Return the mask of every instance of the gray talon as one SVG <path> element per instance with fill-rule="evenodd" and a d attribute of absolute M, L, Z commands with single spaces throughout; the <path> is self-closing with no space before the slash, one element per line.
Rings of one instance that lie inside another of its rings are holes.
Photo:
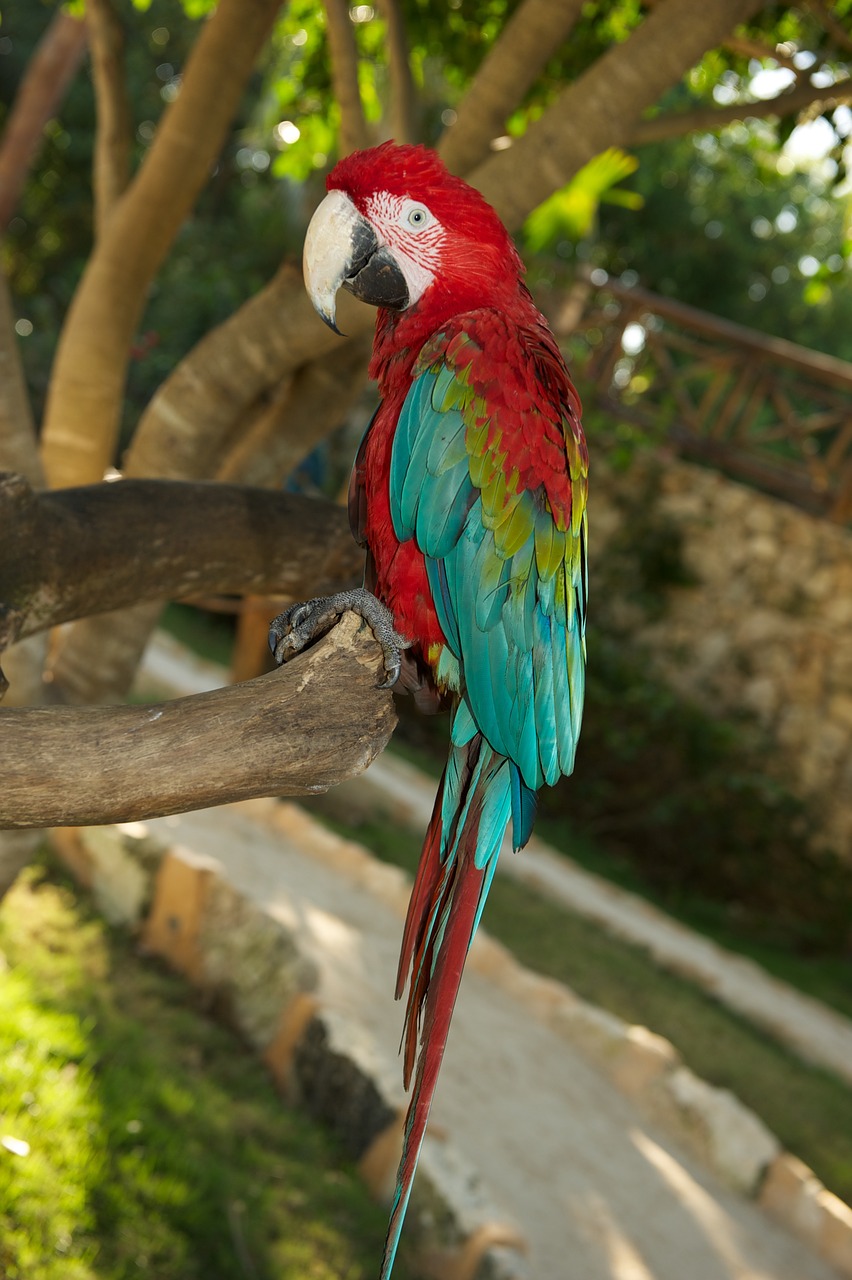
<path fill-rule="evenodd" d="M 269 633 L 269 645 L 276 662 L 282 664 L 327 630 L 346 611 L 353 611 L 367 622 L 383 652 L 386 680 L 377 687 L 384 689 L 392 688 L 398 680 L 401 669 L 401 651 L 409 647 L 412 643 L 396 631 L 392 614 L 388 608 L 366 589 L 359 588 L 291 606 L 272 621 Z"/>

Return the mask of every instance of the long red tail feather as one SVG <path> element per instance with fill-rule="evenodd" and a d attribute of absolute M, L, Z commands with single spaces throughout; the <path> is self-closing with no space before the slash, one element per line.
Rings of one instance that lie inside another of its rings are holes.
<path fill-rule="evenodd" d="M 414 1084 L 406 1121 L 401 1158 L 383 1258 L 381 1280 L 390 1276 L 443 1056 L 466 959 L 500 842 L 489 829 L 484 850 L 480 828 L 483 808 L 492 787 L 502 785 L 495 775 L 505 763 L 478 735 L 464 748 L 454 748 L 464 760 L 453 796 L 453 810 L 447 831 L 442 822 L 447 772 L 442 777 L 421 856 L 404 931 L 397 987 L 398 997 L 411 974 L 404 1033 L 404 1075 L 406 1087 L 414 1071 Z"/>

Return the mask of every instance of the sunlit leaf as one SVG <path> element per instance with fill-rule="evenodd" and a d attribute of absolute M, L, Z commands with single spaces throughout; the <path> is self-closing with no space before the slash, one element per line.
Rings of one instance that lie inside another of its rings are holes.
<path fill-rule="evenodd" d="M 803 290 L 803 298 L 806 304 L 810 306 L 818 306 L 826 303 L 830 300 L 831 294 L 831 287 L 825 279 L 815 278 L 808 282 Z"/>
<path fill-rule="evenodd" d="M 552 196 L 534 211 L 525 224 L 525 237 L 528 248 L 534 252 L 539 252 L 558 239 L 582 239 L 592 229 L 600 202 L 606 194 L 612 200 L 615 185 L 635 172 L 639 163 L 636 158 L 617 148 L 611 148 L 596 157 L 580 170 L 567 186 Z M 625 198 L 614 201 L 630 208 L 641 207 L 642 199 L 635 193 L 621 192 Z"/>

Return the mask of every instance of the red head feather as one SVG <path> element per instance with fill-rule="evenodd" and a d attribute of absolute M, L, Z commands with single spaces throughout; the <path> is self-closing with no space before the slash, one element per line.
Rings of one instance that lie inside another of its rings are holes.
<path fill-rule="evenodd" d="M 450 173 L 435 152 L 421 145 L 398 145 L 391 141 L 370 149 L 352 153 L 339 162 L 327 178 L 327 189 L 344 191 L 362 213 L 368 216 L 371 199 L 381 193 L 423 202 L 448 233 L 435 282 L 412 313 L 412 325 L 403 324 L 407 341 L 414 337 L 408 331 L 411 326 L 424 338 L 451 315 L 488 305 L 510 310 L 528 296 L 521 283 L 525 271 L 515 246 L 497 214 L 480 193 L 462 179 Z M 380 331 L 391 319 L 386 316 L 379 321 Z M 394 329 L 401 320 L 397 317 L 392 323 Z"/>
<path fill-rule="evenodd" d="M 366 198 L 382 190 L 392 195 L 422 200 L 448 230 L 462 236 L 493 245 L 515 256 L 514 246 L 498 215 L 477 190 L 449 171 L 435 152 L 421 145 L 399 145 L 389 141 L 374 148 L 353 153 L 340 161 L 327 178 L 327 190 L 339 189 L 345 191 L 362 211 Z"/>

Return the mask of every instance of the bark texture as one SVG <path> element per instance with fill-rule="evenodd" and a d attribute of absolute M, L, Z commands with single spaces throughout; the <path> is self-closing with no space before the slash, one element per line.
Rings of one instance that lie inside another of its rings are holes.
<path fill-rule="evenodd" d="M 296 599 L 353 585 L 363 568 L 363 554 L 352 541 L 345 510 L 328 501 L 236 486 L 148 481 L 126 481 L 35 495 L 20 477 L 5 475 L 0 480 L 0 525 L 11 532 L 0 545 L 0 650 L 16 640 L 66 621 L 138 602 L 205 594 L 277 594 Z"/>
<path fill-rule="evenodd" d="M 74 705 L 119 703 L 128 695 L 145 650 L 161 616 L 166 600 L 157 599 L 78 619 L 58 637 L 51 650 L 45 671 L 51 702 Z M 12 697 L 17 693 L 14 674 L 6 670 Z"/>
<path fill-rule="evenodd" d="M 240 685 L 157 705 L 101 708 L 44 707 L 0 712 L 0 829 L 99 824 L 143 819 L 261 796 L 313 794 L 361 772 L 385 746 L 395 725 L 392 694 L 377 687 L 383 672 L 381 652 L 369 629 L 349 614 L 319 644 L 278 671 Z"/>
<path fill-rule="evenodd" d="M 476 169 L 470 179 L 496 208 L 511 231 L 517 229 L 533 209 L 562 186 L 589 160 L 612 145 L 626 145 L 643 111 L 655 104 L 707 50 L 720 45 L 735 26 L 763 8 L 762 0 L 719 0 L 698 8 L 693 0 L 668 0 L 654 9 L 623 43 L 613 46 L 580 77 L 564 89 L 544 113 L 510 149 L 495 154 Z"/>
<path fill-rule="evenodd" d="M 385 23 L 388 49 L 388 67 L 390 86 L 390 117 L 391 135 L 398 144 L 418 141 L 416 99 L 411 70 L 409 50 L 404 20 L 398 0 L 377 0 L 378 9 Z"/>
<path fill-rule="evenodd" d="M 43 430 L 43 456 L 48 479 L 54 487 L 98 481 L 112 461 L 131 343 L 150 283 L 204 184 L 224 141 L 252 69 L 280 6 L 280 0 L 223 0 L 201 31 L 188 60 L 179 96 L 165 112 L 152 145 L 136 177 L 109 219 L 88 263 L 66 319 L 54 362 Z"/>
<path fill-rule="evenodd" d="M 289 476 L 323 439 L 344 422 L 357 397 L 365 386 L 370 347 L 369 339 L 366 335 L 340 344 L 334 359 L 315 360 L 302 367 L 286 384 L 280 397 L 275 397 L 228 457 L 217 478 L 226 482 L 266 486 L 278 484 Z"/>

